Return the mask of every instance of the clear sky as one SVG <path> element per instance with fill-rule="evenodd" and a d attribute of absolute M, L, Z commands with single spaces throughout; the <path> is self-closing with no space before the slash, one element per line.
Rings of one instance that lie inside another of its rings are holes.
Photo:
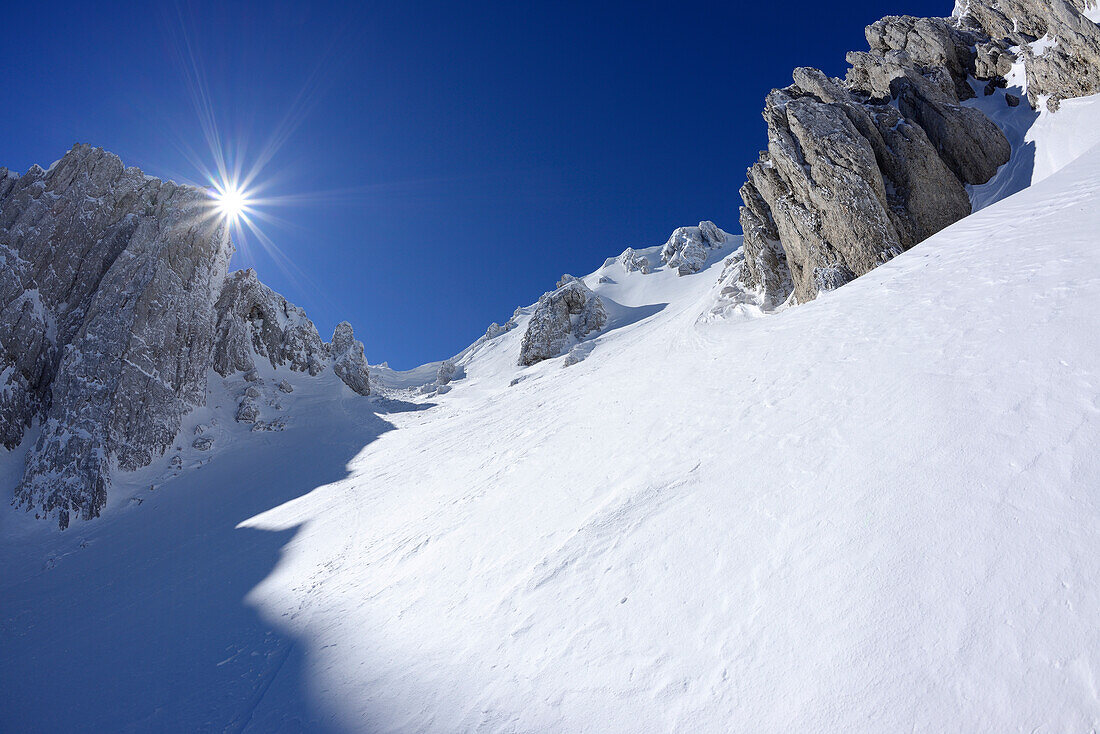
<path fill-rule="evenodd" d="M 117 4 L 105 2 L 7 3 L 3 13 L 0 164 L 21 172 L 34 163 L 49 165 L 78 141 L 102 146 L 157 177 L 201 181 L 193 157 L 214 166 L 199 110 L 210 110 L 224 149 L 248 166 L 270 153 L 256 181 L 284 202 L 267 207 L 262 229 L 286 256 L 281 262 L 254 236 L 239 244 L 234 267 L 254 266 L 263 280 L 307 311 L 326 339 L 340 319 L 352 322 L 371 362 L 403 368 L 453 355 L 518 306 L 532 302 L 565 272 L 585 274 L 625 248 L 661 244 L 675 227 L 709 219 L 735 233 L 743 172 L 766 142 L 760 112 L 768 89 L 789 84 L 791 68 L 804 64 L 842 75 L 845 51 L 864 49 L 863 26 L 886 14 L 947 15 L 951 0 L 853 0 L 849 2 L 499 2 L 222 2 Z"/>

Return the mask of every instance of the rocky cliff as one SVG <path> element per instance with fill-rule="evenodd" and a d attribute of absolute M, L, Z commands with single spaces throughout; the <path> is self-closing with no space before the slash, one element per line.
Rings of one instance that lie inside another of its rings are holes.
<path fill-rule="evenodd" d="M 337 330 L 341 342 L 336 350 L 322 341 L 306 315 L 261 284 L 251 271 L 227 275 L 234 246 L 206 191 L 149 177 L 101 149 L 79 144 L 47 171 L 37 166 L 18 176 L 0 167 L 0 440 L 8 449 L 18 445 L 36 419 L 42 426 L 14 501 L 39 516 L 55 516 L 63 529 L 73 513 L 87 519 L 100 515 L 113 471 L 138 469 L 162 454 L 179 432 L 182 416 L 205 401 L 210 368 L 222 374 L 253 368 L 253 354 L 313 375 L 335 361 L 339 373 L 355 391 L 367 394 L 362 345 L 352 338 L 350 326 Z"/>
<path fill-rule="evenodd" d="M 751 168 L 741 190 L 744 249 L 736 280 L 769 308 L 788 302 L 806 302 L 859 276 L 970 213 L 971 205 L 964 185 L 986 183 L 1008 159 L 1012 150 L 1002 131 L 981 112 L 961 103 L 976 95 L 970 81 L 984 82 L 988 90 L 1005 84 L 1004 77 L 1018 61 L 1025 67 L 1028 101 L 1055 111 L 1061 99 L 1100 92 L 1100 29 L 1084 15 L 1086 0 L 970 0 L 948 18 L 886 17 L 866 28 L 869 51 L 848 53 L 850 68 L 844 80 L 832 79 L 816 69 L 796 69 L 792 86 L 772 91 L 763 110 L 768 130 L 768 148 Z"/>

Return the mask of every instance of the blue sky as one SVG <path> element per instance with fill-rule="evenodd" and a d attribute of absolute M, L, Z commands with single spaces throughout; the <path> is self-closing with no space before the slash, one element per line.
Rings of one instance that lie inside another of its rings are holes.
<path fill-rule="evenodd" d="M 5 69 L 0 124 L 0 164 L 21 172 L 33 163 L 47 165 L 79 141 L 104 147 L 155 176 L 196 181 L 201 178 L 185 149 L 214 164 L 196 108 L 195 79 L 200 79 L 224 147 L 250 166 L 263 149 L 275 151 L 257 179 L 271 194 L 296 199 L 264 210 L 276 220 L 261 225 L 292 265 L 274 259 L 255 237 L 238 246 L 234 267 L 255 266 L 264 281 L 306 309 L 326 339 L 340 319 L 351 320 L 370 360 L 402 368 L 449 356 L 549 288 L 563 272 L 587 273 L 624 248 L 661 244 L 675 227 L 708 219 L 737 232 L 738 187 L 766 137 L 760 113 L 768 89 L 789 84 L 791 68 L 806 64 L 840 75 L 846 51 L 866 48 L 862 27 L 885 14 L 947 15 L 949 0 L 859 0 L 845 3 L 579 3 L 283 2 L 265 3 L 15 3 L 6 7 L 0 67 Z"/>

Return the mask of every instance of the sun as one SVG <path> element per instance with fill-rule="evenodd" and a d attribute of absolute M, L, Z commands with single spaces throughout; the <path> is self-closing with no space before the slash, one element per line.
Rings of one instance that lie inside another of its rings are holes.
<path fill-rule="evenodd" d="M 250 202 L 247 192 L 234 183 L 227 183 L 223 185 L 216 185 L 210 195 L 214 198 L 217 211 L 228 221 L 234 223 L 247 213 Z"/>

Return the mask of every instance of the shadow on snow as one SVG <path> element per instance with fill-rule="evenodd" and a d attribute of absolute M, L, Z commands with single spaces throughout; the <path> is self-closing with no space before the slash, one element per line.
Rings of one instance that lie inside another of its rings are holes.
<path fill-rule="evenodd" d="M 335 712 L 316 710 L 306 671 L 304 645 L 264 621 L 244 599 L 273 570 L 297 529 L 275 532 L 236 527 L 240 522 L 347 476 L 347 464 L 370 443 L 394 426 L 369 409 L 385 413 L 422 409 L 431 406 L 374 399 L 369 404 L 324 427 L 298 426 L 255 442 L 244 441 L 232 451 L 155 489 L 141 491 L 142 506 L 122 507 L 100 520 L 44 537 L 55 552 L 33 556 L 13 537 L 0 541 L 0 566 L 8 576 L 0 581 L 0 731 L 337 731 Z M 37 559 L 29 571 L 18 564 Z"/>

